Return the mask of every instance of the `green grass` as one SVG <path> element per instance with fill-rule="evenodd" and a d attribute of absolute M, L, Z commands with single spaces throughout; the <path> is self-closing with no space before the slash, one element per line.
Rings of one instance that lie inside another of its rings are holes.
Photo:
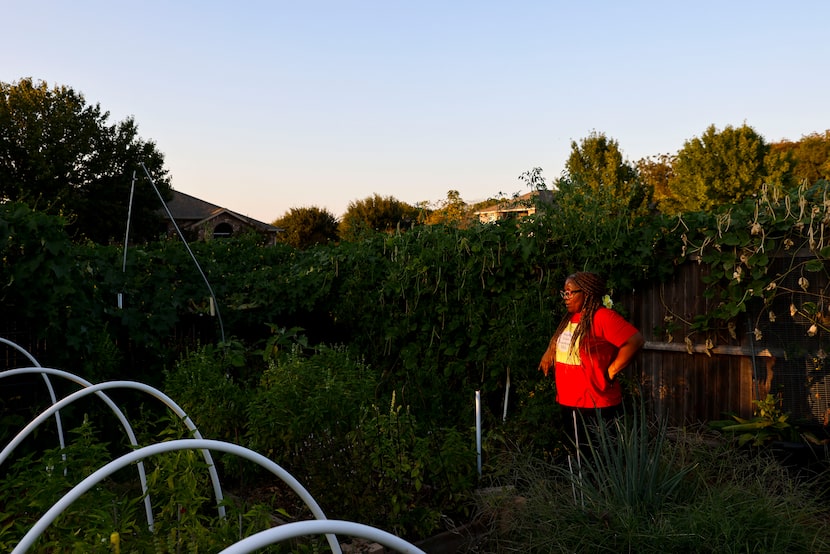
<path fill-rule="evenodd" d="M 828 472 L 808 480 L 795 477 L 766 451 L 739 449 L 701 433 L 670 429 L 650 421 L 641 413 L 621 420 L 615 434 L 600 430 L 598 443 L 583 461 L 582 476 L 570 471 L 566 458 L 551 462 L 517 450 L 502 453 L 491 465 L 490 485 L 502 494 L 479 495 L 478 511 L 488 530 L 475 547 L 476 552 L 490 552 L 783 553 L 811 553 L 830 552 L 830 507 L 827 502 Z"/>

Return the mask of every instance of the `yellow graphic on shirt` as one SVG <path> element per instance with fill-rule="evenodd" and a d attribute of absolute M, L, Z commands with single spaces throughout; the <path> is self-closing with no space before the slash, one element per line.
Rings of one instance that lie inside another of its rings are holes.
<path fill-rule="evenodd" d="M 580 365 L 579 346 L 579 339 L 572 347 L 571 343 L 574 332 L 578 324 L 571 322 L 563 331 L 558 338 L 557 342 L 555 362 L 571 365 Z"/>

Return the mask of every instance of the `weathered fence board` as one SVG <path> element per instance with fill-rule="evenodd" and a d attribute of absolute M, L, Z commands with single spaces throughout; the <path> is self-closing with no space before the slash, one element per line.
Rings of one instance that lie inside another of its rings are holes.
<path fill-rule="evenodd" d="M 790 315 L 790 304 L 800 305 L 807 300 L 816 301 L 816 294 L 801 290 L 796 283 L 800 274 L 793 274 L 782 282 L 784 291 L 772 307 L 762 307 L 759 301 L 751 305 L 746 315 L 739 317 L 731 331 L 726 327 L 705 334 L 692 332 L 691 326 L 696 315 L 707 313 L 713 308 L 704 297 L 706 266 L 691 261 L 677 268 L 671 280 L 624 294 L 622 300 L 628 318 L 642 330 L 647 342 L 626 374 L 639 380 L 656 410 L 674 424 L 680 424 L 722 419 L 727 412 L 750 418 L 755 402 L 772 392 L 781 398 L 784 410 L 801 419 L 821 420 L 825 413 L 830 415 L 830 377 L 817 358 L 823 356 L 821 331 L 815 336 L 808 336 L 804 317 Z M 762 329 L 761 339 L 755 339 L 755 327 Z M 826 285 L 816 282 L 811 286 L 814 291 Z M 777 316 L 770 321 L 768 311 L 774 312 Z M 809 278 L 818 281 L 820 276 L 812 273 Z"/>

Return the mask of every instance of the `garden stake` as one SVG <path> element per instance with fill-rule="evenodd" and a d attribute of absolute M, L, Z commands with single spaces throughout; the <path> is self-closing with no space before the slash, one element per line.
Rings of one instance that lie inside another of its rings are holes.
<path fill-rule="evenodd" d="M 751 358 L 753 371 L 754 389 L 756 396 L 756 400 L 761 400 L 760 385 L 758 375 L 756 357 L 754 335 L 754 331 L 750 330 L 747 334 L 749 335 L 752 354 Z M 747 322 L 751 324 L 751 320 Z"/>
<path fill-rule="evenodd" d="M 475 419 L 476 439 L 477 461 L 477 469 L 479 477 L 481 477 L 482 471 L 481 436 L 481 393 L 479 389 L 475 393 Z"/>
<path fill-rule="evenodd" d="M 582 490 L 582 476 L 581 459 L 579 437 L 576 410 L 572 410 L 574 433 L 575 445 L 576 449 L 577 469 L 578 472 L 577 479 L 580 486 L 580 494 L 582 507 L 584 508 L 584 493 Z"/>
<path fill-rule="evenodd" d="M 510 369 L 508 366 L 506 373 L 506 380 L 504 398 L 503 416 L 502 421 L 506 422 L 507 413 L 508 409 L 508 403 L 509 393 L 511 385 L 510 376 Z"/>
<path fill-rule="evenodd" d="M 572 456 L 569 454 L 567 457 L 570 475 L 571 478 L 572 492 L 575 504 L 577 501 L 576 490 L 576 486 L 573 469 L 572 460 Z"/>

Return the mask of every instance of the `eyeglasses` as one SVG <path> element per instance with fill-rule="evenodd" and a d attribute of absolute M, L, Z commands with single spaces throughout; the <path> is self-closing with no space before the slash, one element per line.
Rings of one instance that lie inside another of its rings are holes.
<path fill-rule="evenodd" d="M 560 296 L 564 299 L 568 299 L 570 298 L 575 294 L 583 292 L 582 290 L 576 289 L 574 290 L 563 290 L 559 292 Z"/>

